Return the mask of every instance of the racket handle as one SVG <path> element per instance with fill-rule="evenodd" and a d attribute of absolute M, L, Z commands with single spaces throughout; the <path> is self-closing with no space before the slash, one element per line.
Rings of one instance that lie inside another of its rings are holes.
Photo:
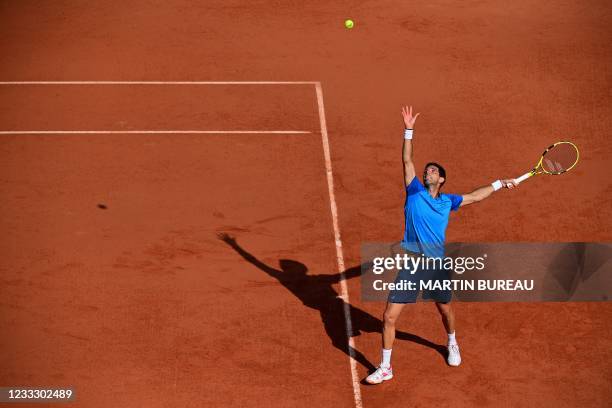
<path fill-rule="evenodd" d="M 515 179 L 515 182 L 518 184 L 532 176 L 534 174 L 531 172 L 529 172 Z"/>

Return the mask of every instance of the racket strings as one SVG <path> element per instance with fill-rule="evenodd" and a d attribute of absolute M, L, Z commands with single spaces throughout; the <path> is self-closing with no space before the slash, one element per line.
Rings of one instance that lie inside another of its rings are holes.
<path fill-rule="evenodd" d="M 574 145 L 570 143 L 558 143 L 545 153 L 542 162 L 542 168 L 546 173 L 555 174 L 559 174 L 568 170 L 574 166 L 578 159 L 578 152 Z"/>

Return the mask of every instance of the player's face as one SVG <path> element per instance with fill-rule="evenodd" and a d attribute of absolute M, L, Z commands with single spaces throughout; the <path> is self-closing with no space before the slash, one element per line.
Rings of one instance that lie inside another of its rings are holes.
<path fill-rule="evenodd" d="M 440 181 L 440 177 L 439 170 L 436 166 L 432 165 L 430 165 L 425 168 L 423 176 L 423 184 L 426 186 L 433 185 L 437 185 Z"/>

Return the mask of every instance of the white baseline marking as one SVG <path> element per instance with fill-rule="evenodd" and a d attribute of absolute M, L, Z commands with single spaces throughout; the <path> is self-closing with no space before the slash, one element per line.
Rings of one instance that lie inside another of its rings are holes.
<path fill-rule="evenodd" d="M 273 130 L 268 131 L 264 130 L 242 130 L 244 131 L 230 130 L 127 130 L 123 131 L 119 130 L 67 130 L 63 131 L 35 130 L 28 131 L 20 130 L 6 130 L 4 131 L 0 131 L 0 135 L 18 134 L 38 134 L 42 135 L 49 134 L 310 134 L 310 131 Z"/>
<path fill-rule="evenodd" d="M 335 197 L 333 176 L 329 142 L 326 124 L 322 88 L 320 82 L 317 82 L 315 86 L 316 90 L 321 132 L 324 154 L 330 204 L 334 233 L 337 261 L 340 277 L 341 294 L 339 297 L 343 299 L 343 309 L 345 321 L 346 332 L 348 340 L 349 356 L 355 404 L 356 408 L 363 408 L 355 356 L 355 343 L 352 334 L 352 322 L 350 312 L 350 307 L 348 290 L 346 282 L 344 258 L 338 219 L 338 212 Z"/>
<path fill-rule="evenodd" d="M 311 85 L 319 83 L 314 81 L 0 81 L 0 85 L 303 85 L 307 84 Z"/>

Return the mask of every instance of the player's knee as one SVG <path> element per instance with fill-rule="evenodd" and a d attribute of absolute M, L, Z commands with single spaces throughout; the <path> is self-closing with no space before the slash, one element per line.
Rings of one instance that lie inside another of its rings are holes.
<path fill-rule="evenodd" d="M 394 313 L 390 313 L 389 311 L 386 311 L 383 316 L 384 324 L 390 326 L 388 325 L 394 326 L 397 319 L 397 317 Z"/>

